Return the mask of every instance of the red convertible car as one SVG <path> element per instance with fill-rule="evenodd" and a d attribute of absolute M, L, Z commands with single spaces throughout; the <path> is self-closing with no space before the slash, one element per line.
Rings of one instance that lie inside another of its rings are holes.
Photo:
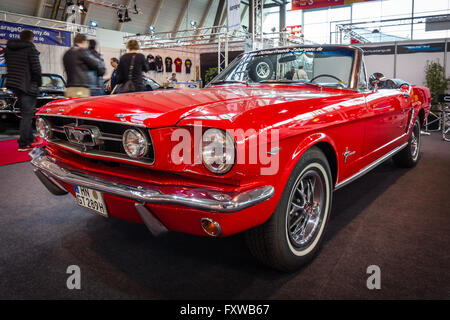
<path fill-rule="evenodd" d="M 430 108 L 430 93 L 427 88 L 406 83 L 383 89 L 375 77 L 370 83 L 365 68 L 362 50 L 355 47 L 323 45 L 266 49 L 242 54 L 236 59 L 205 88 L 134 93 L 114 96 L 81 98 L 51 102 L 38 110 L 36 124 L 40 136 L 49 142 L 45 148 L 35 149 L 30 153 L 36 174 L 44 185 L 55 195 L 71 194 L 76 197 L 78 204 L 104 216 L 124 219 L 146 224 L 153 235 L 160 235 L 168 230 L 212 237 L 227 236 L 245 231 L 248 248 L 261 262 L 281 270 L 294 270 L 314 257 L 318 252 L 329 219 L 333 192 L 360 177 L 390 157 L 401 167 L 413 167 L 420 158 L 420 132 Z"/>

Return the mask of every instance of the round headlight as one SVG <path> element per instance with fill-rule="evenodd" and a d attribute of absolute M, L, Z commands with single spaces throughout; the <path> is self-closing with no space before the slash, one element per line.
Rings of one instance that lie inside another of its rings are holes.
<path fill-rule="evenodd" d="M 0 110 L 5 109 L 9 106 L 8 105 L 7 100 L 4 99 L 0 99 Z"/>
<path fill-rule="evenodd" d="M 43 118 L 41 118 L 39 117 L 36 121 L 36 129 L 39 136 L 44 139 L 49 139 L 52 137 L 52 133 L 51 126 L 49 122 Z"/>
<path fill-rule="evenodd" d="M 217 174 L 223 174 L 231 170 L 234 163 L 235 154 L 234 141 L 232 137 L 225 131 L 218 129 L 209 129 L 204 132 L 202 139 L 202 160 L 205 167 L 210 171 Z"/>
<path fill-rule="evenodd" d="M 128 156 L 132 158 L 138 158 L 142 157 L 146 155 L 148 150 L 148 143 L 147 139 L 144 134 L 140 131 L 135 129 L 129 129 L 124 132 L 122 140 L 124 149 Z"/>

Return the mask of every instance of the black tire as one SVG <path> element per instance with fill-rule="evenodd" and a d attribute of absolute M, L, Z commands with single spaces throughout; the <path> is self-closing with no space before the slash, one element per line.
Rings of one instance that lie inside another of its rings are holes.
<path fill-rule="evenodd" d="M 314 258 L 320 249 L 331 209 L 332 195 L 332 181 L 330 168 L 327 159 L 321 150 L 316 147 L 312 147 L 303 155 L 296 165 L 288 180 L 276 209 L 270 219 L 262 225 L 247 231 L 246 236 L 247 245 L 250 251 L 258 260 L 264 264 L 281 271 L 294 271 Z M 319 210 L 314 210 L 315 206 L 302 204 L 306 208 L 291 214 L 287 212 L 296 207 L 294 203 L 301 204 L 299 190 L 309 176 L 315 176 L 315 185 L 319 182 L 318 188 L 323 189 L 324 199 L 320 201 Z M 310 226 L 304 221 L 312 221 L 310 217 L 317 217 L 318 223 L 311 235 L 310 239 L 302 245 L 296 242 L 292 236 L 290 223 L 297 215 L 300 222 L 300 216 L 307 217 L 307 209 L 311 215 L 308 219 L 303 218 L 302 222 L 297 223 L 297 227 L 301 225 Z M 314 215 L 315 211 L 320 213 Z M 298 196 L 294 200 L 294 195 Z"/>
<path fill-rule="evenodd" d="M 273 79 L 272 78 L 274 71 L 273 64 L 270 58 L 259 58 L 254 61 L 249 68 L 248 74 L 251 80 L 256 82 Z"/>
<path fill-rule="evenodd" d="M 411 168 L 415 166 L 419 160 L 420 148 L 421 140 L 421 136 L 420 132 L 421 128 L 419 120 L 417 119 L 411 131 L 410 137 L 408 141 L 408 145 L 393 157 L 394 162 L 397 166 L 405 168 Z"/>

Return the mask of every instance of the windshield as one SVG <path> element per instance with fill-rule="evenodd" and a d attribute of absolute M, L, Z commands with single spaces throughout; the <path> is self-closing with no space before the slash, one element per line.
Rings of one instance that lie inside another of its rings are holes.
<path fill-rule="evenodd" d="M 150 78 L 144 78 L 143 81 L 145 86 L 150 86 L 152 90 L 155 90 L 160 88 L 161 86 L 154 80 Z"/>
<path fill-rule="evenodd" d="M 51 89 L 65 89 L 65 85 L 64 81 L 61 76 L 55 75 L 42 75 L 42 88 Z"/>
<path fill-rule="evenodd" d="M 279 82 L 291 84 L 313 83 L 325 86 L 331 86 L 348 88 L 352 71 L 354 55 L 354 51 L 346 49 L 313 47 L 314 48 L 285 48 L 265 50 L 244 54 L 238 58 L 227 68 L 214 79 L 210 84 L 228 83 L 232 82 L 241 83 L 252 83 Z"/>

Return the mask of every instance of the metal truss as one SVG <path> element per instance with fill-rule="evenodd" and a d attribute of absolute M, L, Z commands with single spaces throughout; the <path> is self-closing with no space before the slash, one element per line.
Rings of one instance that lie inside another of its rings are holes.
<path fill-rule="evenodd" d="M 339 36 L 339 39 L 336 39 L 336 42 L 343 43 L 343 39 L 348 39 L 348 38 L 352 39 L 356 39 L 359 43 L 363 44 L 366 43 L 370 43 L 370 41 L 358 33 L 353 29 L 351 25 L 345 24 L 341 25 L 340 24 L 336 25 L 336 36 L 340 35 Z"/>
<path fill-rule="evenodd" d="M 89 26 L 77 24 L 69 23 L 64 21 L 60 21 L 54 20 L 31 16 L 8 12 L 4 11 L 0 11 L 0 20 L 8 22 L 29 25 L 39 27 L 55 29 L 73 32 L 74 33 L 79 33 L 86 34 L 92 36 L 96 36 L 96 28 Z"/>
<path fill-rule="evenodd" d="M 219 72 L 225 68 L 228 64 L 228 53 L 230 48 L 247 51 L 248 47 L 248 43 L 252 43 L 251 48 L 255 47 L 252 42 L 253 38 L 257 38 L 259 43 L 257 47 L 274 47 L 290 45 L 299 45 L 304 43 L 303 37 L 291 35 L 286 32 L 260 33 L 251 34 L 242 30 L 228 32 L 227 27 L 223 25 L 217 26 L 180 30 L 176 32 L 171 31 L 165 32 L 150 32 L 146 34 L 141 34 L 125 36 L 123 38 L 124 43 L 130 40 L 135 40 L 139 42 L 141 49 L 175 48 L 180 47 L 201 50 L 205 52 L 217 51 L 218 55 L 218 66 Z"/>

